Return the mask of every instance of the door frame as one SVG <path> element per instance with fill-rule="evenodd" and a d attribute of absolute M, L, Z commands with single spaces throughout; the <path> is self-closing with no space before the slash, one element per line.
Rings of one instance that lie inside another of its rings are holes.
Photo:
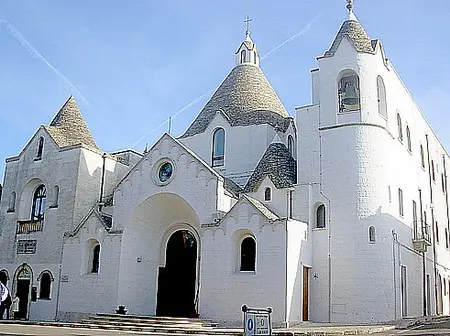
<path fill-rule="evenodd" d="M 194 306 L 197 314 L 200 314 L 200 285 L 201 249 L 201 243 L 200 236 L 197 229 L 190 224 L 181 222 L 182 223 L 176 223 L 169 228 L 169 229 L 165 231 L 160 240 L 160 261 L 158 265 L 156 270 L 155 293 L 155 304 L 154 309 L 155 315 L 157 310 L 158 302 L 157 295 L 158 297 L 158 289 L 159 273 L 160 267 L 165 267 L 166 263 L 166 255 L 167 247 L 170 237 L 176 232 L 182 230 L 186 230 L 193 234 L 196 240 L 197 246 L 196 269 L 195 287 L 194 298 Z"/>
<path fill-rule="evenodd" d="M 13 289 L 11 295 L 13 299 L 18 289 L 19 274 L 20 275 L 23 271 L 27 271 L 29 274 L 29 287 L 27 303 L 27 309 L 25 319 L 27 320 L 29 319 L 31 303 L 31 299 L 33 283 L 33 272 L 31 266 L 25 263 L 24 263 L 18 267 L 17 268 L 14 274 L 13 283 L 12 289 Z"/>
<path fill-rule="evenodd" d="M 310 273 L 311 267 L 310 267 L 303 265 L 302 270 L 302 321 L 309 321 L 309 306 L 310 286 Z M 305 290 L 305 283 L 306 285 L 306 293 Z"/>

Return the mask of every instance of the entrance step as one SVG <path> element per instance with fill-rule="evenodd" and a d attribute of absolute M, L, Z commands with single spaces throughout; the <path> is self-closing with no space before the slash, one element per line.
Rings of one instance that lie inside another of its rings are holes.
<path fill-rule="evenodd" d="M 116 330 L 137 332 L 154 335 L 175 335 L 179 336 L 184 335 L 213 335 L 242 336 L 242 329 L 218 329 L 216 324 L 209 320 L 189 318 L 162 317 L 158 316 L 127 315 L 120 314 L 97 314 L 91 316 L 87 319 L 80 321 L 85 328 L 92 328 Z"/>
<path fill-rule="evenodd" d="M 142 323 L 151 323 L 168 324 L 191 325 L 207 326 L 214 327 L 218 324 L 211 321 L 212 320 L 207 320 L 195 318 L 181 318 L 173 317 L 151 316 L 134 315 L 114 314 L 108 314 L 98 313 L 98 314 L 90 316 L 88 320 L 103 321 L 101 320 L 110 321 L 124 321 Z"/>

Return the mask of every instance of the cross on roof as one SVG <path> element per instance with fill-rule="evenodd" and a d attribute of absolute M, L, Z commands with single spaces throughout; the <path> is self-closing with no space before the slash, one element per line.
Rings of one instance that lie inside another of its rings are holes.
<path fill-rule="evenodd" d="M 346 7 L 349 11 L 350 12 L 352 12 L 353 8 L 353 4 L 354 0 L 347 0 L 347 4 L 348 3 Z"/>
<path fill-rule="evenodd" d="M 246 24 L 246 34 L 249 34 L 250 32 L 250 23 L 252 20 L 247 14 L 246 20 L 244 21 Z"/>

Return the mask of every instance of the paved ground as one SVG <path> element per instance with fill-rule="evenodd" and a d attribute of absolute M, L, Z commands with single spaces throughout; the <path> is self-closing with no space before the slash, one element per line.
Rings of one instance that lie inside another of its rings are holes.
<path fill-rule="evenodd" d="M 450 335 L 450 317 L 444 318 L 441 317 L 437 320 L 421 325 L 404 330 L 394 330 L 378 334 L 376 335 L 383 336 L 407 336 L 412 335 L 416 336 L 421 335 L 429 336 L 434 335 Z"/>
<path fill-rule="evenodd" d="M 320 336 L 331 335 L 335 336 L 340 335 L 360 335 L 371 334 L 375 336 L 415 336 L 422 335 L 426 336 L 439 335 L 446 335 L 450 336 L 450 317 L 446 318 L 441 317 L 437 320 L 431 321 L 426 324 L 403 330 L 394 330 L 392 325 L 367 326 L 343 326 L 324 324 L 307 323 L 288 330 L 293 335 L 301 335 Z M 145 335 L 145 333 L 140 332 L 96 329 L 75 328 L 44 326 L 12 324 L 4 324 L 0 323 L 0 336 L 54 336 L 58 335 L 79 336 L 118 336 Z M 154 333 L 146 335 L 159 335 Z"/>

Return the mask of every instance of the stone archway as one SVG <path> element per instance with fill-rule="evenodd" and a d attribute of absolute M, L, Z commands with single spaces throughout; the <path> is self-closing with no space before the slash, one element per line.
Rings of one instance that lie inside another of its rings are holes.
<path fill-rule="evenodd" d="M 16 270 L 14 278 L 14 293 L 12 293 L 12 298 L 17 294 L 19 298 L 19 312 L 16 316 L 20 319 L 27 319 L 29 315 L 29 308 L 31 297 L 31 289 L 33 281 L 33 275 L 31 267 L 27 264 L 23 264 Z"/>
<path fill-rule="evenodd" d="M 177 230 L 172 234 L 168 240 L 166 248 L 166 265 L 159 267 L 158 278 L 157 307 L 156 315 L 178 317 L 192 317 L 196 315 L 196 310 L 195 305 L 196 297 L 195 293 L 196 285 L 197 257 L 197 241 L 193 233 L 188 230 Z"/>
<path fill-rule="evenodd" d="M 133 314 L 181 316 L 195 316 L 198 293 L 200 265 L 199 258 L 201 247 L 201 243 L 199 235 L 200 223 L 198 216 L 192 205 L 179 195 L 165 192 L 153 195 L 143 201 L 132 210 L 124 230 L 121 253 L 127 259 L 127 263 L 121 263 L 119 285 L 118 304 L 126 305 Z M 165 307 L 163 301 L 174 302 L 164 289 L 161 280 L 160 274 L 166 273 L 166 277 L 172 285 L 166 286 L 173 289 L 174 275 L 178 272 L 182 272 L 183 267 L 175 261 L 173 255 L 180 255 L 181 241 L 183 236 L 193 242 L 195 248 L 189 250 L 189 270 L 184 269 L 185 274 L 190 273 L 189 280 L 186 284 L 178 284 L 189 292 L 178 309 L 171 310 Z"/>

